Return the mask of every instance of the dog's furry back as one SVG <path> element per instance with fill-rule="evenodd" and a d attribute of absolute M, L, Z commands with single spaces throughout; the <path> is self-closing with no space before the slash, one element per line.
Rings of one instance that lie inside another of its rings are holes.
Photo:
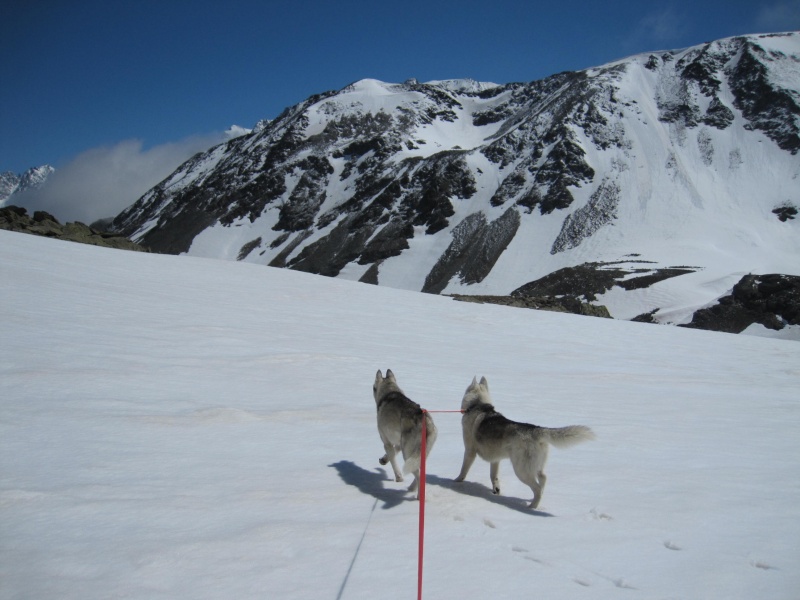
<path fill-rule="evenodd" d="M 504 459 L 510 459 L 516 475 L 524 483 L 531 487 L 534 497 L 530 505 L 533 509 L 538 507 L 547 478 L 543 470 L 548 454 L 548 445 L 565 448 L 586 440 L 594 439 L 594 433 L 587 426 L 575 425 L 557 428 L 550 428 L 509 420 L 494 409 L 487 383 L 485 376 L 479 383 L 475 377 L 462 398 L 462 430 L 465 449 L 462 467 L 456 481 L 464 480 L 477 455 L 490 463 L 490 479 L 494 494 L 500 493 L 499 474 L 499 462 Z"/>
<path fill-rule="evenodd" d="M 378 370 L 373 389 L 377 411 L 378 430 L 384 443 L 389 443 L 396 449 L 401 451 L 404 459 L 403 473 L 415 473 L 420 468 L 421 426 L 424 417 L 426 426 L 426 458 L 429 454 L 437 438 L 437 429 L 430 415 L 422 410 L 420 405 L 408 398 L 399 387 L 391 370 L 387 370 L 385 379 Z"/>
<path fill-rule="evenodd" d="M 574 425 L 557 428 L 544 427 L 510 420 L 495 410 L 485 378 L 479 383 L 474 379 L 462 399 L 463 422 L 466 436 L 467 430 L 481 446 L 486 445 L 480 442 L 498 443 L 520 438 L 535 442 L 540 441 L 547 442 L 558 448 L 567 448 L 584 441 L 595 439 L 595 435 L 590 428 L 582 425 Z"/>
<path fill-rule="evenodd" d="M 411 400 L 399 391 L 392 391 L 382 396 L 377 405 L 378 430 L 398 449 L 402 452 L 405 461 L 403 467 L 403 473 L 412 473 L 419 469 L 420 464 L 421 432 L 421 424 L 424 415 L 426 426 L 426 457 L 428 456 L 437 436 L 437 430 L 429 414 L 423 412 L 420 406 Z"/>

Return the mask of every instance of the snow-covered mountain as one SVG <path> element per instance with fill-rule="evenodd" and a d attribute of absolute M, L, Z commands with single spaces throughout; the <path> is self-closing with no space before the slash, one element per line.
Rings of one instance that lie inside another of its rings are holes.
<path fill-rule="evenodd" d="M 44 166 L 34 167 L 29 169 L 22 174 L 16 174 L 12 172 L 6 172 L 0 173 L 0 207 L 13 202 L 12 196 L 23 191 L 40 187 L 55 170 L 51 165 L 42 165 Z"/>
<path fill-rule="evenodd" d="M 194 157 L 116 218 L 113 227 L 157 251 L 252 262 L 431 293 L 507 294 L 520 289 L 536 289 L 544 276 L 574 283 L 571 293 L 607 306 L 613 317 L 627 319 L 650 312 L 658 322 L 686 323 L 695 311 L 727 293 L 746 273 L 800 273 L 800 182 L 800 32 L 729 38 L 685 49 L 642 54 L 585 71 L 560 73 L 539 81 L 501 85 L 463 80 L 394 84 L 367 79 L 308 99 L 245 135 Z"/>

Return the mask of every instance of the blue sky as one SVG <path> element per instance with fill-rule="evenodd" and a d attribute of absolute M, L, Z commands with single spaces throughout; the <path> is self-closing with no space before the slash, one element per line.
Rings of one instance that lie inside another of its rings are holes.
<path fill-rule="evenodd" d="M 115 162 L 127 157 L 164 164 L 219 138 L 230 125 L 249 127 L 310 96 L 368 77 L 393 82 L 467 77 L 499 83 L 536 80 L 561 71 L 586 68 L 644 51 L 679 48 L 733 35 L 800 29 L 800 0 L 703 0 L 582 2 L 570 0 L 543 3 L 511 0 L 410 0 L 395 3 L 376 1 L 265 0 L 189 1 L 172 0 L 60 1 L 5 2 L 0 14 L 0 171 L 17 172 L 46 163 L 59 169 L 116 150 Z"/>

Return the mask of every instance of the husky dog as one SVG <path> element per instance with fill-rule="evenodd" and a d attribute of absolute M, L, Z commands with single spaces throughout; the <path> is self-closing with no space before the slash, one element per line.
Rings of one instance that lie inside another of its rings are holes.
<path fill-rule="evenodd" d="M 490 476 L 493 493 L 500 494 L 498 473 L 500 460 L 510 458 L 515 473 L 520 480 L 532 489 L 534 496 L 529 508 L 538 508 L 547 479 L 543 471 L 548 453 L 548 443 L 558 447 L 567 447 L 586 440 L 594 439 L 594 433 L 586 426 L 578 425 L 556 428 L 548 428 L 509 420 L 495 410 L 489 392 L 487 379 L 483 377 L 479 384 L 475 378 L 466 390 L 462 402 L 462 429 L 465 451 L 461 471 L 455 481 L 459 482 L 464 480 L 477 455 L 490 463 Z"/>
<path fill-rule="evenodd" d="M 397 384 L 395 376 L 391 370 L 386 371 L 385 378 L 378 369 L 372 391 L 376 402 L 378 431 L 386 453 L 379 461 L 384 466 L 388 461 L 392 467 L 397 482 L 403 481 L 403 476 L 396 463 L 396 453 L 401 450 L 404 461 L 403 472 L 413 474 L 415 478 L 408 490 L 412 492 L 418 490 L 419 480 L 421 437 L 421 425 L 424 417 L 426 425 L 426 457 L 429 455 L 437 436 L 437 430 L 430 415 L 422 410 L 420 406 L 405 396 Z"/>

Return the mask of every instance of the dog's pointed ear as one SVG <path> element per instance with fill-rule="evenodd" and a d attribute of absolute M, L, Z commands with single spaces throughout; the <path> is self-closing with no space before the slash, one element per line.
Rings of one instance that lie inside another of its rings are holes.
<path fill-rule="evenodd" d="M 386 379 L 395 380 L 397 379 L 391 370 L 392 369 L 387 369 L 386 375 Z"/>
<path fill-rule="evenodd" d="M 477 384 L 477 378 L 478 377 L 474 376 L 472 382 L 471 381 L 471 386 L 476 386 Z"/>
<path fill-rule="evenodd" d="M 480 384 L 482 386 L 488 390 L 488 382 L 485 376 L 484 375 L 481 379 Z"/>
<path fill-rule="evenodd" d="M 375 381 L 378 382 L 382 380 L 383 378 L 382 374 L 380 369 L 379 369 L 376 374 Z"/>

